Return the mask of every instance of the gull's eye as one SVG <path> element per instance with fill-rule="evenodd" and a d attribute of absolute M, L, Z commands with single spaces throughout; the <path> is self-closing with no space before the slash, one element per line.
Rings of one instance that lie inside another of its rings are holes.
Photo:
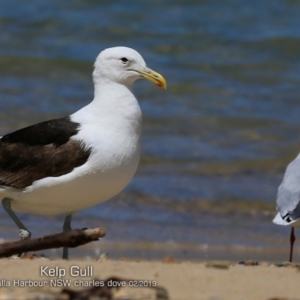
<path fill-rule="evenodd" d="M 122 57 L 121 60 L 124 64 L 125 63 L 129 61 L 128 60 L 126 57 Z"/>

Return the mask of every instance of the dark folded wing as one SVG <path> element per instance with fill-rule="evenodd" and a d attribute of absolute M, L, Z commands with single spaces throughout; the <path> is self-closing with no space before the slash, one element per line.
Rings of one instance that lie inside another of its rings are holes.
<path fill-rule="evenodd" d="M 79 141 L 69 139 L 78 133 L 79 128 L 79 124 L 71 121 L 69 117 L 66 118 L 56 119 L 36 124 L 3 136 L 0 140 L 0 186 L 10 187 L 18 189 L 22 189 L 30 185 L 35 181 L 47 177 L 57 177 L 69 173 L 75 168 L 85 163 L 88 159 L 92 149 L 85 149 L 83 143 Z"/>

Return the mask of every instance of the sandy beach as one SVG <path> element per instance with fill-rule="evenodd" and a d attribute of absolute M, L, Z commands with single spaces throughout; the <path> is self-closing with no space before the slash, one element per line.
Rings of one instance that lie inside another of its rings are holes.
<path fill-rule="evenodd" d="M 0 299 L 69 299 L 67 294 L 61 294 L 62 287 L 56 285 L 65 284 L 72 290 L 80 290 L 88 288 L 95 284 L 95 278 L 98 283 L 112 276 L 134 281 L 123 281 L 124 287 L 113 293 L 115 299 L 157 299 L 156 290 L 148 288 L 139 288 L 135 285 L 159 286 L 166 289 L 169 299 L 176 300 L 197 300 L 202 299 L 211 300 L 270 299 L 281 299 L 290 300 L 300 299 L 297 284 L 297 279 L 300 275 L 298 265 L 284 264 L 279 265 L 262 262 L 257 265 L 252 263 L 248 265 L 223 261 L 199 262 L 184 262 L 165 257 L 162 261 L 151 261 L 115 260 L 104 259 L 96 260 L 73 260 L 65 261 L 40 258 L 34 259 L 0 259 L 0 286 Z M 167 299 L 165 293 L 160 294 L 161 299 Z M 89 299 L 99 299 L 90 297 Z"/>

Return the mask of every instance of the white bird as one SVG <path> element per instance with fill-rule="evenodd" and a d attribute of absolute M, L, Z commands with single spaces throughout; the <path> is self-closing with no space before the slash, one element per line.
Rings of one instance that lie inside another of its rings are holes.
<path fill-rule="evenodd" d="M 293 249 L 295 238 L 294 227 L 300 227 L 300 154 L 288 165 L 282 182 L 278 189 L 277 198 L 277 210 L 278 212 L 273 221 L 276 224 L 285 226 L 289 225 L 291 226 L 290 243 L 290 252 L 289 261 L 292 262 L 293 253 Z"/>
<path fill-rule="evenodd" d="M 0 194 L 3 198 L 2 205 L 20 230 L 20 238 L 30 238 L 31 234 L 16 215 L 14 211 L 42 215 L 51 215 L 66 214 L 63 231 L 71 230 L 71 217 L 74 212 L 99 204 L 111 198 L 123 190 L 131 180 L 137 168 L 140 156 L 142 115 L 140 107 L 132 91 L 132 85 L 138 79 L 145 78 L 158 86 L 166 88 L 166 82 L 162 75 L 148 68 L 142 56 L 134 50 L 126 47 L 116 47 L 106 49 L 99 54 L 95 62 L 93 75 L 94 87 L 94 98 L 92 102 L 73 114 L 66 117 L 47 121 L 30 126 L 5 135 L 0 138 Z M 68 258 L 68 249 L 64 248 L 63 258 Z"/>

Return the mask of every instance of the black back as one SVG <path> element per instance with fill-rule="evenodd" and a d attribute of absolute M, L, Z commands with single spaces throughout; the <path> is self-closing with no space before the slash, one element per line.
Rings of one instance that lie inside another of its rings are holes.
<path fill-rule="evenodd" d="M 30 185 L 35 181 L 47 177 L 57 177 L 71 172 L 74 168 L 82 165 L 87 161 L 91 153 L 91 149 L 86 149 L 81 141 L 70 140 L 70 138 L 78 133 L 80 124 L 71 121 L 69 117 L 47 121 L 30 126 L 5 135 L 0 140 L 0 186 L 10 187 L 18 189 L 23 189 Z"/>

